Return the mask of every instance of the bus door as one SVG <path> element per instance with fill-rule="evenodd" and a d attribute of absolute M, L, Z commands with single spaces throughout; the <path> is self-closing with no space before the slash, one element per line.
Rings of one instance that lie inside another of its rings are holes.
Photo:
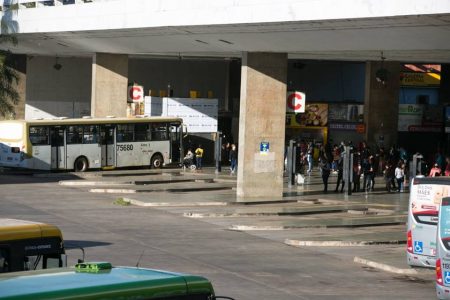
<path fill-rule="evenodd" d="M 183 129 L 180 123 L 171 123 L 169 128 L 170 138 L 170 146 L 171 162 L 174 163 L 181 162 L 181 158 L 184 156 L 182 146 L 182 133 Z"/>
<path fill-rule="evenodd" d="M 31 126 L 29 129 L 29 137 L 32 145 L 32 149 L 33 163 L 32 168 L 36 169 L 47 170 L 51 170 L 51 149 L 49 131 L 49 126 Z"/>
<path fill-rule="evenodd" d="M 115 160 L 116 154 L 115 149 L 115 129 L 114 125 L 107 124 L 109 125 L 102 125 L 100 130 L 101 134 L 101 166 L 104 167 L 111 166 L 115 166 Z"/>
<path fill-rule="evenodd" d="M 51 169 L 56 170 L 62 169 L 66 169 L 66 158 L 65 139 L 64 141 L 65 135 L 65 127 L 61 126 L 50 127 L 50 133 L 51 155 Z"/>

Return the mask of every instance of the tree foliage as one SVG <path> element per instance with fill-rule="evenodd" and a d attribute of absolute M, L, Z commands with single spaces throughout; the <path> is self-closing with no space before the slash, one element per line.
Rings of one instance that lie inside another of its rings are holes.
<path fill-rule="evenodd" d="M 15 62 L 11 51 L 7 50 L 6 46 L 18 44 L 15 34 L 18 28 L 17 22 L 12 19 L 17 10 L 17 3 L 13 3 L 13 1 L 4 1 L 3 11 L 1 16 L 0 51 L 0 115 L 7 117 L 11 115 L 14 111 L 14 106 L 19 102 L 19 95 L 16 89 L 19 79 L 18 74 L 14 69 Z"/>

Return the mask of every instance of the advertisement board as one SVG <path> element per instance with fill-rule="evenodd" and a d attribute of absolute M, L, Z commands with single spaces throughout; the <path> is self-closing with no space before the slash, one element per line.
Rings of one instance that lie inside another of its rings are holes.
<path fill-rule="evenodd" d="M 408 104 L 399 104 L 398 131 L 407 132 L 441 132 L 443 125 L 443 120 L 442 115 L 443 107 L 439 105 Z"/>
<path fill-rule="evenodd" d="M 290 128 L 307 127 L 324 127 L 328 125 L 328 104 L 318 103 L 313 103 L 309 104 L 306 104 L 305 111 L 304 113 L 298 113 L 296 114 L 292 113 L 288 113 L 286 117 L 286 127 Z"/>
<path fill-rule="evenodd" d="M 218 108 L 218 99 L 200 98 L 193 99 L 189 98 L 179 98 L 157 97 L 145 96 L 145 104 L 144 115 L 153 116 L 170 116 L 182 118 L 185 125 L 186 125 L 188 132 L 195 133 L 217 132 Z"/>

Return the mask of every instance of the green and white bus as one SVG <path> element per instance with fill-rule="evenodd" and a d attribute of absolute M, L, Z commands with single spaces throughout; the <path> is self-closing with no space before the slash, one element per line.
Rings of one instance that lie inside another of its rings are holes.
<path fill-rule="evenodd" d="M 156 300 L 211 300 L 219 298 L 232 299 L 228 297 L 215 297 L 214 291 L 211 282 L 204 277 L 135 267 L 112 267 L 110 263 L 104 262 L 97 262 L 93 263 L 81 263 L 72 268 L 64 268 L 35 271 L 0 274 L 0 300 L 22 300 L 63 299 L 67 300 L 84 299 L 109 299 L 124 300 L 128 299 L 139 300 L 149 299 Z"/>
<path fill-rule="evenodd" d="M 132 167 L 149 166 L 153 168 L 159 168 L 168 163 L 179 163 L 182 156 L 182 147 L 183 127 L 181 118 L 159 117 L 150 117 L 146 118 L 95 118 L 36 120 L 16 120 L 0 122 L 0 167 L 21 168 L 43 170 L 73 170 L 80 172 L 90 169 L 110 169 L 118 167 Z"/>

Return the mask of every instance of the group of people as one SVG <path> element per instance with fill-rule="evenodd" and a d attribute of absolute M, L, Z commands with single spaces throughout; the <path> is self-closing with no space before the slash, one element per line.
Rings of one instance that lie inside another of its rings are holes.
<path fill-rule="evenodd" d="M 228 142 L 222 145 L 221 154 L 221 161 L 222 165 L 230 164 L 230 172 L 231 174 L 235 174 L 237 170 L 238 155 L 237 148 L 236 144 Z"/>
<path fill-rule="evenodd" d="M 192 147 L 188 147 L 186 154 L 183 160 L 183 168 L 189 168 L 194 165 L 197 170 L 202 170 L 202 164 L 204 153 L 204 149 L 200 143 L 194 152 Z M 236 144 L 225 143 L 227 144 L 222 145 L 222 164 L 226 163 L 225 162 L 224 158 L 227 158 L 230 166 L 230 173 L 235 174 L 237 167 L 237 161 L 238 155 L 237 148 Z"/>
<path fill-rule="evenodd" d="M 344 188 L 345 184 L 343 177 L 343 157 L 346 146 L 350 146 L 353 151 L 353 164 L 352 168 L 353 176 L 353 185 L 351 188 L 353 192 L 368 191 L 373 191 L 375 186 L 375 177 L 382 176 L 384 180 L 386 191 L 391 192 L 403 192 L 406 175 L 408 172 L 408 162 L 409 158 L 406 150 L 402 147 L 391 147 L 388 152 L 382 147 L 373 152 L 365 141 L 354 147 L 351 142 L 346 145 L 343 141 L 339 145 L 327 146 L 320 146 L 319 153 L 319 166 L 324 186 L 324 192 L 328 192 L 328 180 L 331 172 L 337 173 L 337 180 L 334 192 L 342 192 Z M 445 158 L 439 150 L 434 158 L 434 162 L 433 167 L 427 172 L 425 162 L 422 170 L 417 173 L 432 176 L 450 176 L 450 157 Z"/>
<path fill-rule="evenodd" d="M 204 149 L 200 143 L 193 153 L 191 146 L 188 148 L 185 156 L 183 160 L 183 167 L 185 168 L 189 168 L 194 165 L 198 171 L 202 169 L 202 162 L 204 153 Z"/>

